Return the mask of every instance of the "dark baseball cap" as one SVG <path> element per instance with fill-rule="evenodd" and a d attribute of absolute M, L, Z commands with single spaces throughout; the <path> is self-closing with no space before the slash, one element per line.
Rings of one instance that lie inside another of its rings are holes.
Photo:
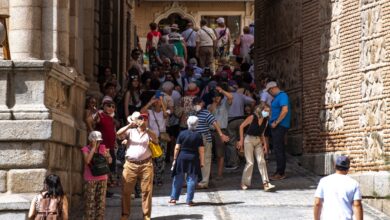
<path fill-rule="evenodd" d="M 345 168 L 345 169 L 349 169 L 350 167 L 350 158 L 349 160 L 348 156 L 342 155 L 337 157 L 335 165 L 338 167 Z"/>

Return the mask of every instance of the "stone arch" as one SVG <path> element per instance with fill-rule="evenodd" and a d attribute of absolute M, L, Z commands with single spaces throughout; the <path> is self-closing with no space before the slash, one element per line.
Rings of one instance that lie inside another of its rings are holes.
<path fill-rule="evenodd" d="M 159 15 L 155 18 L 154 22 L 158 24 L 160 21 L 166 18 L 170 15 L 172 14 L 176 14 L 180 15 L 183 19 L 186 19 L 190 21 L 195 25 L 193 26 L 197 26 L 197 24 L 196 20 L 194 16 L 186 12 L 186 11 L 179 7 L 174 7 L 176 8 L 171 8 L 163 13 Z"/>

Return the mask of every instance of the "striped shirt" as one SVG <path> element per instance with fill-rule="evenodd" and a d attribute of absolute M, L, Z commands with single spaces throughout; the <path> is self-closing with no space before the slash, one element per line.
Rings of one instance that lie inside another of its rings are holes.
<path fill-rule="evenodd" d="M 210 128 L 216 120 L 215 117 L 207 110 L 203 109 L 201 110 L 194 115 L 198 117 L 198 124 L 195 131 L 201 134 L 202 135 L 206 136 L 206 141 L 208 142 L 212 142 L 212 138 L 210 130 Z"/>

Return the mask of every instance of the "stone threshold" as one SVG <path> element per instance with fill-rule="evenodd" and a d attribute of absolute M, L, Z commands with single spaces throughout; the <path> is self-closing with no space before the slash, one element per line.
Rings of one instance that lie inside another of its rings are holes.
<path fill-rule="evenodd" d="M 0 193 L 0 212 L 13 210 L 18 211 L 25 211 L 29 210 L 31 202 L 34 197 L 38 193 L 22 193 L 18 194 Z"/>

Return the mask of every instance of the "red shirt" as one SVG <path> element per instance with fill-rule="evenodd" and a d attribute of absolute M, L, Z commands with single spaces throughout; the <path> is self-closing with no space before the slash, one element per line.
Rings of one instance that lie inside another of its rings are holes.
<path fill-rule="evenodd" d="M 158 31 L 150 31 L 147 35 L 147 39 L 149 43 L 150 41 L 150 44 L 149 44 L 147 49 L 151 49 L 151 47 L 154 46 L 152 45 L 158 43 L 158 41 L 161 37 L 161 33 Z M 153 38 L 155 38 L 155 42 L 153 42 Z M 157 49 L 157 45 L 154 45 L 156 47 Z"/>
<path fill-rule="evenodd" d="M 100 120 L 99 123 L 96 124 L 96 130 L 100 131 L 102 134 L 102 140 L 103 138 L 102 144 L 104 144 L 107 148 L 112 149 L 114 149 L 116 144 L 116 131 L 115 126 L 114 119 L 105 113 L 104 112 L 100 112 L 102 113 L 99 113 Z"/>

